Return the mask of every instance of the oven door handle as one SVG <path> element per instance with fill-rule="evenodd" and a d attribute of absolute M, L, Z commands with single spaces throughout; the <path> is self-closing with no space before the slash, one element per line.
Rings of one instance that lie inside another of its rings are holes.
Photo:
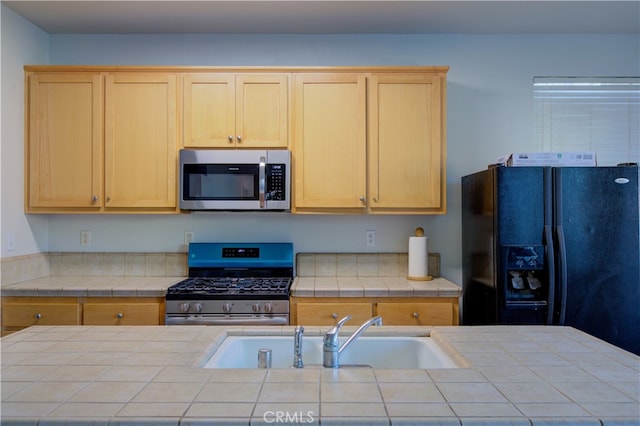
<path fill-rule="evenodd" d="M 259 209 L 265 209 L 265 203 L 266 195 L 265 197 L 266 187 L 266 157 L 260 157 L 259 170 Z"/>
<path fill-rule="evenodd" d="M 287 316 L 261 317 L 222 317 L 200 316 L 171 316 L 167 315 L 165 318 L 165 325 L 210 325 L 214 326 L 233 325 L 288 325 L 289 322 Z"/>

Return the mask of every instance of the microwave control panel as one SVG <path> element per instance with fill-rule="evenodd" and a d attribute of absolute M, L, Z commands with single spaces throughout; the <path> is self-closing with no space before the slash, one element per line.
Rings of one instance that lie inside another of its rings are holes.
<path fill-rule="evenodd" d="M 266 196 L 267 200 L 286 201 L 286 164 L 266 164 Z"/>

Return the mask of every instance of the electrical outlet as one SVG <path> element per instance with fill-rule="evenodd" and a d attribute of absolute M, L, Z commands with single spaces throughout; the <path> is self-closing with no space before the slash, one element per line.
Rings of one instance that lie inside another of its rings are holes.
<path fill-rule="evenodd" d="M 91 244 L 91 231 L 89 230 L 81 230 L 80 233 L 80 245 L 83 246 L 90 246 Z"/>
<path fill-rule="evenodd" d="M 367 230 L 366 233 L 366 246 L 369 247 L 375 247 L 376 245 L 376 231 L 374 230 Z"/>
<path fill-rule="evenodd" d="M 195 236 L 195 232 L 193 231 L 184 231 L 184 244 L 187 245 L 192 242 L 194 241 Z"/>

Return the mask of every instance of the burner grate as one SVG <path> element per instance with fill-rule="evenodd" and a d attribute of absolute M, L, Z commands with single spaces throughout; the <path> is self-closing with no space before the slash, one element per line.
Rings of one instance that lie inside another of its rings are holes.
<path fill-rule="evenodd" d="M 251 296 L 288 295 L 292 279 L 288 277 L 278 278 L 238 278 L 216 277 L 190 277 L 170 287 L 167 292 L 169 297 L 183 296 L 192 298 L 196 296 L 213 296 L 236 295 Z"/>

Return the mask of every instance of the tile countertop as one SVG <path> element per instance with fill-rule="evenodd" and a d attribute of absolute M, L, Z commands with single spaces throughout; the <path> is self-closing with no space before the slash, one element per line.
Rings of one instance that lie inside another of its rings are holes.
<path fill-rule="evenodd" d="M 404 370 L 354 368 L 328 369 L 323 368 L 219 370 L 199 368 L 228 334 L 274 334 L 293 335 L 294 327 L 249 327 L 163 326 L 131 327 L 89 326 L 61 327 L 32 327 L 2 338 L 2 424 L 121 424 L 134 425 L 273 424 L 280 414 L 281 424 L 287 418 L 302 424 L 363 424 L 378 425 L 414 424 L 507 424 L 511 425 L 566 424 L 583 425 L 638 424 L 640 420 L 640 358 L 571 328 L 535 326 L 469 327 L 371 327 L 366 334 L 430 335 L 434 340 L 453 357 L 461 368 L 452 369 Z M 304 335 L 322 334 L 324 327 L 308 327 Z M 353 331 L 354 327 L 345 328 L 345 333 Z"/>
<path fill-rule="evenodd" d="M 7 285 L 1 285 L 0 290 L 0 296 L 40 296 L 73 297 L 164 297 L 168 287 L 184 279 L 186 277 L 179 277 L 129 276 L 48 276 L 35 279 Z"/>
<path fill-rule="evenodd" d="M 185 277 L 110 276 L 109 276 L 50 276 L 1 286 L 1 296 L 116 297 L 164 297 L 168 287 L 184 279 Z M 292 296 L 303 297 L 459 297 L 462 288 L 443 278 L 436 278 L 431 281 L 411 281 L 403 277 L 341 277 L 296 277 L 292 286 Z"/>
<path fill-rule="evenodd" d="M 295 297 L 459 297 L 461 293 L 461 288 L 455 284 L 443 278 L 435 278 L 429 281 L 415 281 L 402 277 L 393 276 L 389 277 L 297 277 L 290 294 Z"/>

